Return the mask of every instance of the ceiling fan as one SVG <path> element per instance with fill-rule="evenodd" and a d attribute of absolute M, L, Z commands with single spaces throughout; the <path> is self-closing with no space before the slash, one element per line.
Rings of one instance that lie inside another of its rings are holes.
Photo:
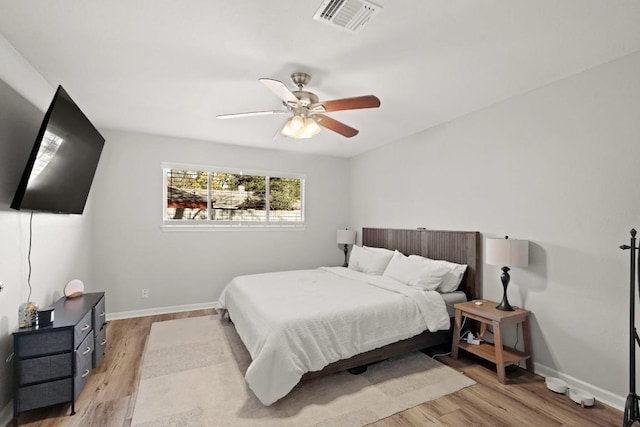
<path fill-rule="evenodd" d="M 217 115 L 216 118 L 223 119 L 276 114 L 288 114 L 292 115 L 273 138 L 277 138 L 282 135 L 295 138 L 309 138 L 320 132 L 320 125 L 348 138 L 358 135 L 358 130 L 347 125 L 324 114 L 336 111 L 376 108 L 380 106 L 380 101 L 375 95 L 370 95 L 332 100 L 320 102 L 318 96 L 304 89 L 312 77 L 308 73 L 296 72 L 291 74 L 291 80 L 298 90 L 291 91 L 280 81 L 268 78 L 262 78 L 258 80 L 281 99 L 284 108 L 280 110 L 271 110 Z"/>

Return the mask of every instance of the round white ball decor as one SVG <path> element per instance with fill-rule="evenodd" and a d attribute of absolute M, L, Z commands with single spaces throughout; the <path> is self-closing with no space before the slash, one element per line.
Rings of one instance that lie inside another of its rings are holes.
<path fill-rule="evenodd" d="M 82 295 L 84 291 L 84 285 L 82 281 L 78 279 L 73 279 L 66 285 L 64 289 L 64 293 L 67 298 L 74 298 Z"/>

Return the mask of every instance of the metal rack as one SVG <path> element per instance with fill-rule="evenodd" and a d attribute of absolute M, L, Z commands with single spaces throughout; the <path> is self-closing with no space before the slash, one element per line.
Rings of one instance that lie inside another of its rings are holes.
<path fill-rule="evenodd" d="M 636 235 L 637 233 L 635 229 L 630 229 L 630 245 L 621 245 L 619 249 L 626 250 L 630 250 L 630 295 L 629 340 L 629 372 L 630 378 L 629 389 L 629 393 L 626 399 L 623 423 L 623 427 L 629 427 L 636 421 L 640 422 L 639 398 L 636 392 L 636 358 L 635 356 L 636 344 L 640 345 L 640 340 L 635 325 L 635 297 L 636 275 L 636 266 L 640 261 L 640 252 L 636 262 L 636 252 L 638 248 L 636 245 Z"/>

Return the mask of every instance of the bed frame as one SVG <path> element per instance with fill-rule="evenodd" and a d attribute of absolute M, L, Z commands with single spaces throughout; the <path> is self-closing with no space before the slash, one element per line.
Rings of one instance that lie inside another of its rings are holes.
<path fill-rule="evenodd" d="M 469 300 L 481 298 L 480 244 L 480 232 L 452 231 L 445 231 L 418 229 L 413 230 L 362 228 L 362 244 L 365 246 L 385 248 L 399 251 L 406 255 L 418 255 L 434 259 L 439 259 L 468 265 L 459 289 L 466 293 Z M 308 380 L 336 372 L 360 367 L 392 357 L 435 346 L 451 343 L 453 327 L 448 330 L 433 332 L 426 331 L 416 336 L 364 353 L 332 363 L 321 370 L 304 374 L 302 381 Z"/>

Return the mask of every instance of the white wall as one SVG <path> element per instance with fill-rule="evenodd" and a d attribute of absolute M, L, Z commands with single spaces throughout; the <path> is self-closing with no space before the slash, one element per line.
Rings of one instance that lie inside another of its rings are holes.
<path fill-rule="evenodd" d="M 34 106 L 5 82 L 0 79 L 0 280 L 6 287 L 0 294 L 0 425 L 4 425 L 3 418 L 11 408 L 7 406 L 12 398 L 13 364 L 8 362 L 13 351 L 12 333 L 18 328 L 18 308 L 29 296 L 28 281 L 29 213 L 13 211 L 9 206 L 37 134 L 44 113 Z M 62 295 L 64 287 L 72 278 L 84 279 L 87 289 L 92 289 L 91 272 L 91 230 L 89 202 L 84 215 L 60 215 L 37 213 L 33 215 L 33 226 L 31 260 L 32 270 L 31 278 L 32 292 L 30 299 L 42 307 L 48 306 Z M 48 104 L 53 96 L 53 89 L 44 102 Z"/>
<path fill-rule="evenodd" d="M 629 230 L 640 225 L 640 52 L 545 87 L 352 159 L 350 226 L 425 227 L 429 229 L 478 230 L 486 237 L 505 236 L 530 240 L 530 268 L 512 269 L 509 301 L 533 311 L 533 357 L 540 371 L 556 371 L 595 386 L 605 395 L 626 396 L 628 383 L 628 254 L 617 247 L 629 241 Z M 484 266 L 484 298 L 499 300 L 502 294 L 498 267 Z M 514 345 L 516 335 L 514 330 L 505 340 Z M 608 396 L 617 407 L 622 403 L 613 396 Z"/>
<path fill-rule="evenodd" d="M 345 226 L 348 218 L 348 160 L 330 157 L 306 155 L 233 146 L 209 142 L 114 131 L 103 133 L 107 141 L 92 190 L 94 201 L 94 263 L 96 284 L 107 292 L 108 313 L 138 312 L 154 308 L 216 301 L 224 286 L 236 275 L 278 270 L 312 268 L 323 265 L 343 263 L 342 253 L 335 242 L 336 230 Z M 162 220 L 162 161 L 272 171 L 306 173 L 306 229 L 302 231 L 163 231 L 160 227 Z M 141 288 L 149 288 L 149 299 L 140 299 Z"/>

